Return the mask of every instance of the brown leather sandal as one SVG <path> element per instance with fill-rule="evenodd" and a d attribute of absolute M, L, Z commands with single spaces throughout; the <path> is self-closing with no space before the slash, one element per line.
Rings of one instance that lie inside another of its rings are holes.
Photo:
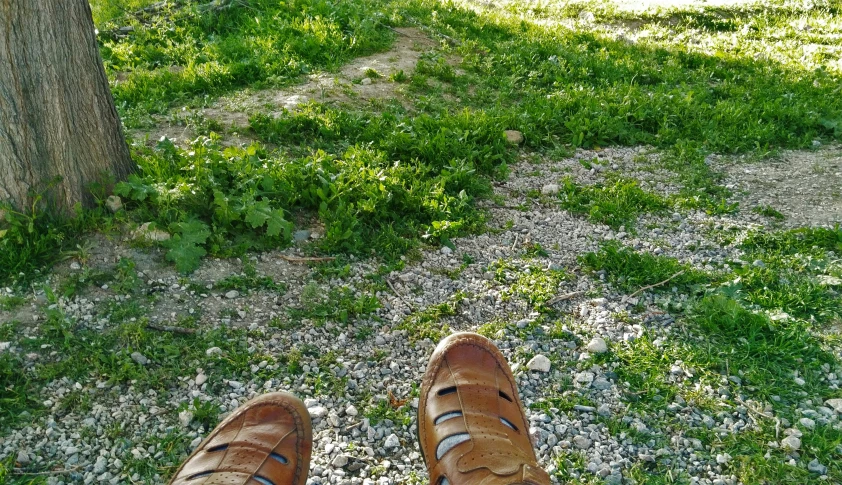
<path fill-rule="evenodd" d="M 169 485 L 306 485 L 312 446 L 311 422 L 307 409 L 299 399 L 290 394 L 279 392 L 261 395 L 241 406 L 214 429 L 181 466 Z"/>
<path fill-rule="evenodd" d="M 445 338 L 434 351 L 423 379 L 419 404 L 418 431 L 421 448 L 429 473 L 431 485 L 510 485 L 515 484 L 550 485 L 549 475 L 539 466 L 528 432 L 529 428 L 512 373 L 504 357 L 491 341 L 475 333 L 458 333 Z"/>

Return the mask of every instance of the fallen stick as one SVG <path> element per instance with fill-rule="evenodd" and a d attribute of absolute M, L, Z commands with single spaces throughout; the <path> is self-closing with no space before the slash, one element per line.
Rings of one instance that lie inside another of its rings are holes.
<path fill-rule="evenodd" d="M 650 289 L 663 285 L 684 273 L 687 270 L 682 270 L 663 281 L 651 285 L 645 286 L 636 291 L 629 296 L 629 298 L 632 298 L 644 291 Z"/>
<path fill-rule="evenodd" d="M 575 291 L 555 297 L 547 301 L 546 305 L 548 306 L 553 305 L 559 302 L 567 300 L 581 295 L 585 293 L 585 291 Z"/>
<path fill-rule="evenodd" d="M 384 278 L 384 279 L 389 287 L 398 299 L 407 305 L 411 311 L 415 311 L 412 305 L 406 300 L 402 297 L 402 296 L 396 289 L 392 283 L 388 278 Z"/>
<path fill-rule="evenodd" d="M 73 467 L 59 470 L 40 472 L 26 472 L 19 468 L 13 468 L 12 473 L 19 476 L 41 476 L 58 475 L 70 473 L 81 470 L 83 468 L 80 466 Z"/>
<path fill-rule="evenodd" d="M 310 262 L 323 262 L 332 261 L 336 260 L 336 257 L 300 257 L 284 255 L 281 255 L 280 258 L 291 263 L 303 264 Z"/>
<path fill-rule="evenodd" d="M 177 333 L 186 334 L 195 334 L 196 330 L 191 328 L 176 327 L 172 326 L 159 325 L 152 323 L 147 323 L 147 328 L 160 331 Z"/>

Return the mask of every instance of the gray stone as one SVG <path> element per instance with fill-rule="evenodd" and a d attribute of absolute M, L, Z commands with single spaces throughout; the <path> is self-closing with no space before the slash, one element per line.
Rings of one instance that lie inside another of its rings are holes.
<path fill-rule="evenodd" d="M 576 435 L 572 441 L 575 447 L 582 450 L 585 450 L 590 448 L 592 444 L 592 441 L 584 436 L 580 435 Z"/>
<path fill-rule="evenodd" d="M 358 415 L 358 411 L 356 407 L 352 405 L 350 405 L 346 408 L 345 413 L 349 416 L 356 416 Z"/>
<path fill-rule="evenodd" d="M 551 367 L 551 363 L 549 359 L 544 355 L 538 354 L 531 359 L 527 364 L 527 368 L 532 371 L 545 372 L 543 373 L 549 372 Z"/>
<path fill-rule="evenodd" d="M 312 418 L 320 418 L 324 417 L 328 414 L 328 410 L 322 406 L 315 406 L 307 409 L 309 413 Z"/>
<path fill-rule="evenodd" d="M 602 338 L 598 337 L 594 337 L 587 345 L 587 350 L 592 353 L 599 354 L 607 352 L 608 348 L 606 341 Z"/>
<path fill-rule="evenodd" d="M 348 463 L 350 458 L 346 455 L 337 455 L 331 462 L 331 466 L 332 466 L 336 468 L 341 468 L 345 467 Z"/>
<path fill-rule="evenodd" d="M 298 230 L 293 233 L 293 239 L 295 243 L 299 243 L 307 241 L 311 235 L 311 230 Z"/>
<path fill-rule="evenodd" d="M 103 456 L 99 456 L 96 461 L 94 465 L 93 472 L 95 474 L 100 474 L 106 471 L 107 467 L 108 467 L 108 463 L 107 459 Z"/>
<path fill-rule="evenodd" d="M 20 465 L 25 466 L 29 465 L 31 462 L 31 458 L 27 452 L 23 451 L 19 451 L 17 455 L 16 460 Z"/>
<path fill-rule="evenodd" d="M 182 410 L 184 411 L 179 412 L 178 417 L 179 421 L 182 425 L 182 426 L 186 427 L 189 425 L 193 418 L 193 414 L 191 411 L 187 410 Z"/>
<path fill-rule="evenodd" d="M 108 209 L 113 213 L 117 212 L 123 208 L 123 204 L 121 198 L 115 195 L 110 195 L 106 200 L 105 204 Z"/>
<path fill-rule="evenodd" d="M 386 439 L 383 446 L 386 450 L 397 448 L 400 446 L 400 441 L 396 434 L 392 433 Z"/>
<path fill-rule="evenodd" d="M 138 352 L 133 352 L 131 355 L 131 359 L 133 360 L 140 365 L 144 366 L 148 364 L 149 363 L 149 359 L 145 357 L 145 356 Z"/>
<path fill-rule="evenodd" d="M 240 294 L 237 290 L 231 290 L 225 293 L 225 297 L 229 299 L 233 299 L 237 298 Z"/>
<path fill-rule="evenodd" d="M 218 347 L 212 347 L 206 350 L 206 355 L 209 356 L 215 355 L 222 354 L 222 349 Z"/>
<path fill-rule="evenodd" d="M 521 144 L 524 140 L 524 136 L 520 131 L 514 130 L 505 130 L 504 133 L 506 140 L 511 144 L 516 145 Z"/>
<path fill-rule="evenodd" d="M 807 467 L 810 472 L 822 475 L 826 474 L 827 470 L 827 467 L 821 464 L 817 459 L 814 459 L 808 463 Z"/>
<path fill-rule="evenodd" d="M 838 413 L 842 414 L 842 399 L 838 398 L 833 398 L 835 399 L 829 399 L 825 401 L 825 404 L 836 411 Z"/>
<path fill-rule="evenodd" d="M 559 193 L 560 189 L 559 185 L 557 184 L 547 184 L 543 186 L 541 190 L 542 194 L 547 195 L 555 195 Z"/>
<path fill-rule="evenodd" d="M 132 239 L 139 240 L 143 240 L 151 242 L 160 242 L 169 240 L 172 236 L 168 233 L 158 229 L 152 229 L 152 222 L 147 222 L 138 227 L 131 235 Z"/>
<path fill-rule="evenodd" d="M 801 441 L 799 437 L 794 436 L 789 436 L 781 440 L 781 446 L 786 449 L 793 451 L 799 450 L 801 446 Z"/>
<path fill-rule="evenodd" d="M 599 390 L 606 390 L 612 388 L 613 384 L 609 381 L 601 377 L 596 379 L 592 383 L 592 387 Z"/>

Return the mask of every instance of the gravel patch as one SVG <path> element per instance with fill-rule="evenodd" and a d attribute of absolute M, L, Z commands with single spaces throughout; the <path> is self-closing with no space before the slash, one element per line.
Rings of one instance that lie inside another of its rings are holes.
<path fill-rule="evenodd" d="M 735 484 L 730 455 L 708 449 L 691 431 L 714 433 L 721 438 L 751 434 L 762 428 L 755 413 L 773 414 L 770 403 L 732 400 L 739 378 L 724 378 L 721 386 L 699 385 L 693 401 L 676 394 L 660 411 L 629 403 L 629 385 L 618 378 L 619 361 L 599 357 L 648 335 L 661 346 L 682 330 L 649 293 L 632 297 L 613 291 L 602 282 L 606 275 L 585 273 L 577 258 L 611 239 L 641 251 L 675 257 L 697 268 L 727 270 L 727 261 L 743 257 L 736 248 L 716 242 L 719 230 L 746 231 L 760 226 L 743 215 L 714 217 L 698 212 L 642 216 L 636 233 L 617 231 L 568 214 L 547 197 L 522 210 L 512 208 L 527 201 L 525 193 L 553 183 L 545 174 L 565 170 L 580 183 L 600 180 L 599 170 L 587 170 L 576 158 L 594 155 L 664 194 L 676 189 L 667 178 L 639 169 L 645 148 L 601 150 L 538 165 L 513 165 L 511 178 L 494 189 L 507 197 L 505 208 L 489 203 L 491 232 L 454 240 L 455 250 L 428 248 L 401 270 L 382 275 L 389 284 L 373 288 L 370 276 L 379 270 L 377 261 L 352 261 L 345 275 L 328 277 L 280 257 L 298 250 L 251 255 L 248 260 L 206 260 L 188 281 L 173 272 L 156 250 L 146 252 L 105 241 L 97 243 L 85 267 L 114 265 L 121 255 L 136 259 L 141 295 L 147 295 L 143 310 L 151 323 L 166 325 L 194 315 L 198 328 L 227 327 L 245 329 L 246 364 L 236 372 L 223 374 L 185 361 L 177 386 L 164 390 L 142 390 L 130 382 L 53 380 L 37 397 L 48 411 L 46 416 L 9 430 L 0 438 L 0 460 L 11 456 L 25 470 L 67 469 L 66 473 L 49 477 L 48 483 L 159 483 L 183 456 L 170 454 L 173 446 L 195 447 L 209 431 L 198 417 L 207 404 L 219 420 L 255 395 L 280 389 L 304 398 L 314 424 L 314 451 L 308 484 L 377 485 L 426 482 L 416 435 L 417 387 L 436 342 L 415 334 L 417 317 L 445 303 L 455 310 L 434 317 L 430 326 L 446 331 L 479 330 L 493 338 L 514 369 L 540 461 L 557 481 L 576 478 L 628 484 L 630 470 L 642 466 L 671 466 L 702 484 Z M 793 423 L 779 419 L 780 439 L 768 444 L 770 450 L 786 450 L 796 464 L 804 438 L 817 423 L 841 428 L 842 402 L 822 401 L 806 394 Z M 378 310 L 342 321 L 290 317 L 289 308 L 305 308 L 315 298 L 339 287 L 377 299 Z M 94 330 L 116 325 L 100 310 L 105 303 L 139 297 L 95 287 L 85 294 L 53 304 L 69 317 Z M 548 292 L 566 297 L 554 304 L 562 318 L 547 321 L 520 287 L 552 269 L 567 273 Z M 213 284 L 242 271 L 246 262 L 287 288 L 282 292 L 262 289 L 216 290 Z M 26 335 L 43 322 L 49 305 L 37 289 L 24 306 L 0 317 L 28 316 Z M 666 377 L 678 387 L 690 382 L 693 370 L 676 361 Z M 62 403 L 73 393 L 86 395 L 91 403 L 85 412 L 67 411 Z M 154 366 L 161 356 L 136 352 L 130 358 L 139 366 Z M 838 390 L 842 372 L 828 368 L 827 387 Z M 800 463 L 816 474 L 827 473 L 827 463 Z M 204 354 L 221 360 L 228 357 L 220 347 L 207 347 Z M 298 367 L 291 371 L 280 357 L 298 353 Z M 580 464 L 562 476 L 558 466 L 567 459 Z M 54 278 L 77 272 L 68 265 L 57 269 Z M 529 246 L 540 243 L 546 254 L 529 254 Z M 703 399 L 717 404 L 717 413 L 699 404 Z M 0 352 L 21 351 L 12 342 Z"/>

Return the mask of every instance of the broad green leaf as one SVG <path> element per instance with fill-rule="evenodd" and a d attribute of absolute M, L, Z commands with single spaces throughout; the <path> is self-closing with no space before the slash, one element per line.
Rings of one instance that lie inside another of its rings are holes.
<path fill-rule="evenodd" d="M 255 229 L 265 224 L 271 218 L 272 210 L 268 201 L 265 200 L 257 202 L 250 207 L 248 209 L 245 220 Z"/>
<path fill-rule="evenodd" d="M 176 235 L 168 245 L 170 249 L 166 255 L 166 259 L 175 263 L 177 270 L 182 273 L 190 273 L 198 268 L 202 257 L 206 254 L 205 249 L 194 244 Z"/>
<path fill-rule="evenodd" d="M 206 242 L 211 233 L 208 226 L 204 223 L 198 220 L 193 219 L 188 221 L 177 224 L 177 226 L 181 234 L 181 238 L 185 243 L 192 244 L 202 244 Z"/>
<path fill-rule="evenodd" d="M 274 237 L 280 235 L 282 231 L 285 238 L 289 238 L 291 231 L 291 223 L 285 220 L 284 217 L 283 211 L 279 210 L 273 210 L 267 222 L 267 236 Z"/>

